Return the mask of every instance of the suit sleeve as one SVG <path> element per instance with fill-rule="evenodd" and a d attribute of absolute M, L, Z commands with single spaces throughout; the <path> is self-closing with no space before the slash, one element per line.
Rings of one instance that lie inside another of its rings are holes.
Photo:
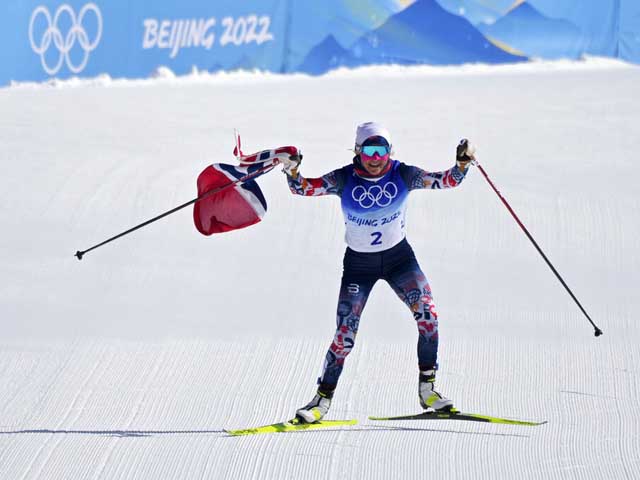
<path fill-rule="evenodd" d="M 459 186 L 464 179 L 466 175 L 457 165 L 445 171 L 437 172 L 429 172 L 415 166 L 401 164 L 401 175 L 410 191 L 420 189 L 438 189 L 453 188 Z"/>
<path fill-rule="evenodd" d="M 293 194 L 307 196 L 337 195 L 341 196 L 344 184 L 344 173 L 343 169 L 338 169 L 317 178 L 306 178 L 299 174 L 295 178 L 287 174 L 287 180 L 290 190 Z"/>

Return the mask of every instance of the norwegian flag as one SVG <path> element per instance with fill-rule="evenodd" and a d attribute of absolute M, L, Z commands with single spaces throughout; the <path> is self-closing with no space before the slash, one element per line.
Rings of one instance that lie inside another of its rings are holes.
<path fill-rule="evenodd" d="M 229 188 L 225 187 L 261 169 L 263 165 L 259 164 L 247 167 L 241 167 L 219 163 L 210 166 L 203 170 L 197 181 L 198 192 L 199 196 L 216 189 L 222 189 L 220 192 L 207 196 L 194 204 L 194 223 L 199 232 L 207 236 L 216 233 L 220 233 L 247 227 L 261 221 L 267 209 L 266 201 L 262 192 L 254 179 L 239 182 Z"/>
<path fill-rule="evenodd" d="M 194 222 L 198 231 L 204 235 L 210 235 L 248 227 L 261 221 L 267 210 L 266 200 L 255 178 L 271 170 L 280 163 L 282 159 L 299 153 L 297 148 L 291 146 L 270 150 L 266 150 L 250 155 L 243 155 L 240 148 L 240 139 L 236 132 L 236 146 L 234 150 L 239 166 L 220 163 L 209 166 L 202 171 L 197 180 L 198 196 L 205 196 L 194 204 Z"/>

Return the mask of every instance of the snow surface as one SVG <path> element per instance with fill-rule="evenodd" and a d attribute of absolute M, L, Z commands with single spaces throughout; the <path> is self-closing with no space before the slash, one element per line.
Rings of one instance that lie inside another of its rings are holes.
<path fill-rule="evenodd" d="M 133 81 L 102 78 L 0 88 L 0 255 L 0 479 L 346 478 L 640 478 L 640 329 L 636 316 L 640 308 L 640 197 L 635 176 L 640 134 L 640 68 L 595 58 L 582 63 L 544 62 L 502 67 L 376 67 L 331 73 L 323 77 L 197 73 L 181 79 L 160 71 L 157 79 Z M 465 410 L 550 423 L 537 427 L 448 422 L 378 423 L 366 416 L 418 412 L 414 321 L 386 284 L 378 283 L 364 312 L 355 349 L 349 358 L 329 418 L 357 418 L 360 424 L 349 429 L 230 438 L 222 430 L 282 421 L 311 398 L 333 328 L 343 249 L 342 218 L 337 197 L 305 198 L 290 195 L 282 174 L 275 171 L 259 181 L 270 205 L 264 221 L 252 228 L 207 238 L 196 233 L 189 208 L 92 252 L 79 262 L 73 254 L 194 197 L 196 175 L 211 162 L 233 163 L 233 126 L 241 131 L 246 152 L 292 144 L 304 149 L 303 174 L 317 176 L 348 162 L 357 122 L 379 120 L 392 131 L 397 159 L 435 171 L 452 166 L 456 142 L 466 135 L 477 145 L 481 163 L 604 333 L 596 340 L 591 327 L 476 169 L 457 190 L 413 192 L 408 213 L 409 239 L 431 283 L 440 316 L 440 388 Z"/>

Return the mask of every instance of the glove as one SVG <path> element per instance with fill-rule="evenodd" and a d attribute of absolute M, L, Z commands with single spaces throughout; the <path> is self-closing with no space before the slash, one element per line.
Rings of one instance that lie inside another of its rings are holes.
<path fill-rule="evenodd" d="M 459 169 L 464 173 L 468 169 L 469 163 L 475 160 L 475 148 L 471 145 L 467 139 L 461 139 L 456 149 L 456 163 Z"/>
<path fill-rule="evenodd" d="M 296 155 L 290 155 L 288 159 L 282 159 L 283 170 L 282 171 L 288 175 L 294 178 L 298 177 L 298 170 L 303 157 L 300 152 Z"/>

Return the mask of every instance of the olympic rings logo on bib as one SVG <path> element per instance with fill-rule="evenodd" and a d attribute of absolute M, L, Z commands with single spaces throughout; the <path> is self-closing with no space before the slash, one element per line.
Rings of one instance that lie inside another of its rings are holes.
<path fill-rule="evenodd" d="M 102 35 L 102 16 L 99 8 L 93 2 L 84 5 L 77 16 L 72 8 L 67 3 L 60 6 L 52 17 L 48 9 L 44 6 L 38 6 L 32 13 L 29 26 L 29 39 L 32 50 L 41 57 L 41 64 L 47 74 L 54 75 L 60 70 L 65 61 L 70 71 L 74 73 L 80 73 L 87 65 L 90 53 L 97 47 Z M 94 39 L 90 41 L 89 36 L 83 24 L 85 15 L 91 11 L 97 23 L 97 30 Z M 45 58 L 46 52 L 52 44 L 58 53 L 57 62 L 51 67 Z M 76 66 L 70 57 L 70 53 L 76 43 L 83 52 L 80 61 Z M 42 18 L 45 23 L 45 28 L 37 42 L 34 33 L 37 18 Z M 67 32 L 62 33 L 59 22 L 64 13 L 69 19 L 70 26 Z"/>
<path fill-rule="evenodd" d="M 393 200 L 398 194 L 398 187 L 392 182 L 387 182 L 383 187 L 376 185 L 372 185 L 367 189 L 360 185 L 356 186 L 352 191 L 352 197 L 363 209 L 368 209 L 376 205 L 380 207 L 385 207 L 390 205 Z"/>

